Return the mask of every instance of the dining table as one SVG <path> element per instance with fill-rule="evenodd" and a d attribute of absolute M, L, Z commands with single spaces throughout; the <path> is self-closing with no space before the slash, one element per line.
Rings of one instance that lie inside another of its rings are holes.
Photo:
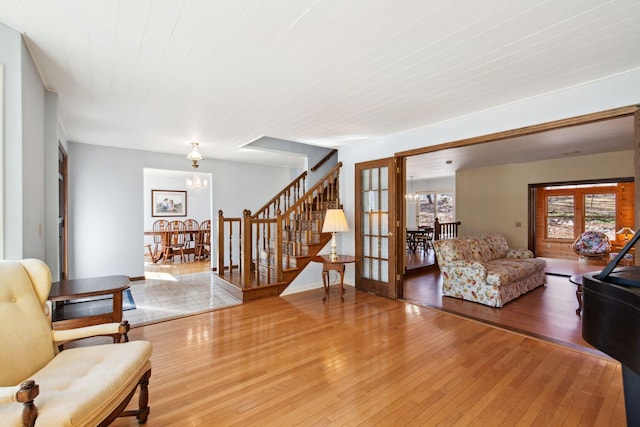
<path fill-rule="evenodd" d="M 406 231 L 407 246 L 412 253 L 415 253 L 419 242 L 419 237 L 427 237 L 431 233 L 433 233 L 433 227 L 419 227 L 417 228 L 407 228 Z"/>

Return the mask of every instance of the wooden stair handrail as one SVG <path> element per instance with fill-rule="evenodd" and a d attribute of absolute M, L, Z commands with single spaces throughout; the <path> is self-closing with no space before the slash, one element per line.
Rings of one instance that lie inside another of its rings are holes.
<path fill-rule="evenodd" d="M 305 171 L 296 178 L 275 196 L 266 203 L 252 215 L 252 218 L 258 218 L 261 216 L 269 217 L 268 212 L 270 207 L 274 206 L 276 209 L 281 208 L 280 203 L 281 200 L 292 194 L 294 197 L 294 202 L 300 197 L 299 192 L 294 190 L 296 190 L 302 187 L 302 194 L 306 193 L 305 188 L 306 179 L 307 175 L 307 171 Z"/>
<path fill-rule="evenodd" d="M 333 149 L 332 151 L 327 154 L 324 158 L 320 160 L 317 164 L 310 168 L 311 171 L 314 172 L 318 169 L 336 153 L 337 153 L 338 150 L 337 149 Z"/>
<path fill-rule="evenodd" d="M 322 189 L 327 178 L 332 175 L 340 169 L 342 165 L 342 162 L 338 162 L 331 170 L 326 173 L 324 177 L 320 180 L 311 188 L 304 194 L 281 215 L 283 216 L 287 216 L 300 206 L 308 197 L 313 195 L 315 191 Z"/>

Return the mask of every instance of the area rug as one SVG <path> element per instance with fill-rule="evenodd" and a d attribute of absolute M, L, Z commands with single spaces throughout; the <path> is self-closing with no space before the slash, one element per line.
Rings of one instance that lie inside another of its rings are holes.
<path fill-rule="evenodd" d="M 123 302 L 122 307 L 123 311 L 131 310 L 135 310 L 136 309 L 136 305 L 132 295 L 130 289 L 126 289 L 123 293 Z"/>

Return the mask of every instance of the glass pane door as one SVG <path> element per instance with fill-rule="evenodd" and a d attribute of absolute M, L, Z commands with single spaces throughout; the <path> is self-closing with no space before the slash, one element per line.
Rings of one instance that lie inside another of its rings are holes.
<path fill-rule="evenodd" d="M 356 232 L 358 238 L 356 242 L 356 254 L 360 260 L 357 281 L 359 289 L 371 292 L 391 298 L 396 298 L 395 275 L 395 236 L 393 228 L 395 214 L 390 208 L 393 190 L 393 159 L 385 159 L 356 165 L 356 207 L 357 211 Z"/>

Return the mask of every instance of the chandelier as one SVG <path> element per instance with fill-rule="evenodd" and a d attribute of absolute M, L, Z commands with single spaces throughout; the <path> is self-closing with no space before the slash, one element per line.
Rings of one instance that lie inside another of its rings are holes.
<path fill-rule="evenodd" d="M 414 204 L 418 202 L 420 197 L 420 195 L 416 193 L 413 192 L 413 178 L 411 175 L 410 180 L 410 185 L 411 193 L 405 194 L 405 198 L 409 203 Z"/>
<path fill-rule="evenodd" d="M 199 166 L 198 162 L 204 159 L 199 151 L 197 142 L 192 142 L 191 144 L 192 148 L 190 153 L 188 154 L 187 158 L 192 161 L 192 168 L 194 169 L 194 173 L 189 177 L 186 178 L 186 188 L 193 191 L 198 192 L 201 190 L 204 190 L 208 188 L 208 180 L 198 173 L 197 174 L 197 169 Z"/>

